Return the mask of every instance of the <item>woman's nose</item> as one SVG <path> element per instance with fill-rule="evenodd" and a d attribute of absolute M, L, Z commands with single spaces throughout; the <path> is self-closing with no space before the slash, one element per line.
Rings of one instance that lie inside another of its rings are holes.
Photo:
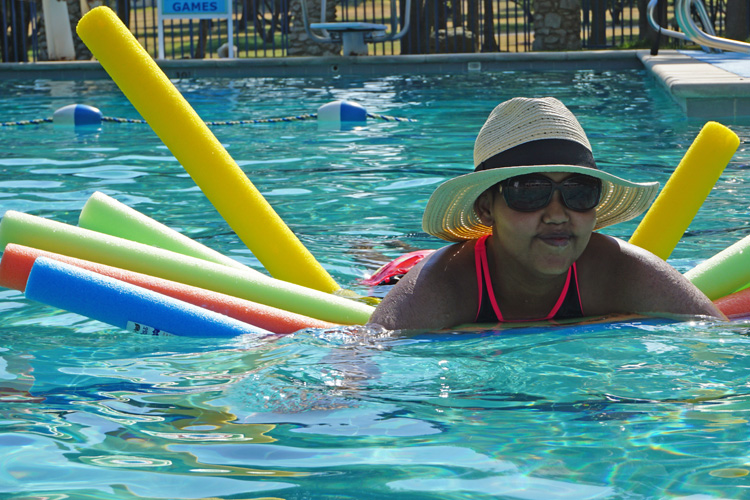
<path fill-rule="evenodd" d="M 550 224 L 558 224 L 567 222 L 569 218 L 567 208 L 563 203 L 562 196 L 559 190 L 555 190 L 553 194 L 552 199 L 545 209 L 543 221 Z"/>

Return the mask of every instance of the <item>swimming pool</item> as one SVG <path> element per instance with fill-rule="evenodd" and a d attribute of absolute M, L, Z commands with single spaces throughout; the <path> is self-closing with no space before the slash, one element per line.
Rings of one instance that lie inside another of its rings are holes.
<path fill-rule="evenodd" d="M 461 334 L 427 334 L 409 338 L 358 329 L 304 331 L 277 341 L 134 337 L 91 320 L 29 302 L 18 292 L 1 290 L 0 407 L 0 495 L 4 498 L 409 498 L 611 499 L 748 498 L 750 460 L 747 454 L 750 395 L 748 324 L 637 322 Z M 627 178 L 666 180 L 704 123 L 690 120 L 640 70 L 627 71 L 539 72 L 384 78 L 184 80 L 177 86 L 205 120 L 264 118 L 314 112 L 319 105 L 341 97 L 358 101 L 371 112 L 419 119 L 418 123 L 370 122 L 365 127 L 340 131 L 320 130 L 314 121 L 214 128 L 214 133 L 278 212 L 339 284 L 362 293 L 383 293 L 360 286 L 356 280 L 409 249 L 440 247 L 440 242 L 421 233 L 421 212 L 430 193 L 440 181 L 471 169 L 473 138 L 496 103 L 516 95 L 560 97 L 580 118 L 602 167 Z M 184 171 L 146 125 L 105 124 L 99 132 L 79 133 L 47 126 L 0 129 L 5 149 L 0 160 L 0 206 L 75 224 L 81 207 L 92 193 L 99 190 L 258 270 L 261 266 L 232 233 Z M 670 260 L 682 272 L 748 234 L 748 122 L 728 124 L 744 142 Z M 114 85 L 105 81 L 39 81 L 0 82 L 0 122 L 45 117 L 61 106 L 75 102 L 96 105 L 108 116 L 138 117 Z M 637 225 L 637 220 L 603 230 L 627 239 Z"/>

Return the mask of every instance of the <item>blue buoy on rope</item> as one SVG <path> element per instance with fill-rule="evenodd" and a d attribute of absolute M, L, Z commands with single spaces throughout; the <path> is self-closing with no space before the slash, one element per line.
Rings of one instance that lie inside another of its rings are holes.
<path fill-rule="evenodd" d="M 79 104 L 72 104 L 63 107 L 55 111 L 53 115 L 53 123 L 56 125 L 80 127 L 79 126 L 101 126 L 103 116 L 100 110 L 92 106 Z"/>
<path fill-rule="evenodd" d="M 338 100 L 323 105 L 318 108 L 317 115 L 318 121 L 333 123 L 349 123 L 366 122 L 368 115 L 366 109 L 358 103 L 344 100 Z"/>

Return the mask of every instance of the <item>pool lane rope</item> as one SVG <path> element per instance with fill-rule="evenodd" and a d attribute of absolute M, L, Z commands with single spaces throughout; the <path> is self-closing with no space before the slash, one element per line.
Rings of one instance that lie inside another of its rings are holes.
<path fill-rule="evenodd" d="M 708 122 L 704 126 L 629 240 L 633 244 L 650 251 L 665 260 L 669 257 L 739 146 L 739 137 L 728 128 L 716 122 Z"/>
<path fill-rule="evenodd" d="M 320 265 L 263 197 L 207 126 L 111 9 L 101 6 L 88 12 L 77 25 L 77 33 L 135 108 L 148 123 L 239 237 L 273 276 L 281 280 L 330 293 L 341 289 L 324 268 Z"/>
<path fill-rule="evenodd" d="M 317 120 L 319 116 L 315 113 L 290 116 L 259 119 L 230 120 L 216 121 L 206 121 L 205 125 L 210 126 L 250 125 L 261 124 L 288 123 L 290 122 L 301 121 Z M 11 127 L 33 125 L 39 125 L 47 123 L 61 123 L 54 117 L 38 119 L 13 121 L 9 122 L 0 122 L 0 127 Z M 148 124 L 145 120 L 141 119 L 101 116 L 98 122 L 124 124 Z M 416 119 L 406 118 L 380 114 L 370 113 L 365 114 L 369 118 L 392 122 L 416 122 Z M 71 123 L 62 123 L 68 125 L 77 125 L 73 122 Z M 95 125 L 98 123 L 90 123 L 86 125 Z"/>

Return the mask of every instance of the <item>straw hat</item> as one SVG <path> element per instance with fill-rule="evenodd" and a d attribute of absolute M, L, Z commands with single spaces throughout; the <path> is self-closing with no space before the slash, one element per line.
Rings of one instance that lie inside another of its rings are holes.
<path fill-rule="evenodd" d="M 582 173 L 602 180 L 602 198 L 596 209 L 596 229 L 635 218 L 647 209 L 658 192 L 659 182 L 636 183 L 625 180 L 597 169 L 588 139 L 574 115 L 558 99 L 549 98 L 515 98 L 500 104 L 492 112 L 477 136 L 474 148 L 475 171 L 450 180 L 440 185 L 430 197 L 423 216 L 423 228 L 427 233 L 449 241 L 457 242 L 477 238 L 492 233 L 492 228 L 482 223 L 474 209 L 474 202 L 485 190 L 508 178 L 532 173 L 555 172 Z"/>

